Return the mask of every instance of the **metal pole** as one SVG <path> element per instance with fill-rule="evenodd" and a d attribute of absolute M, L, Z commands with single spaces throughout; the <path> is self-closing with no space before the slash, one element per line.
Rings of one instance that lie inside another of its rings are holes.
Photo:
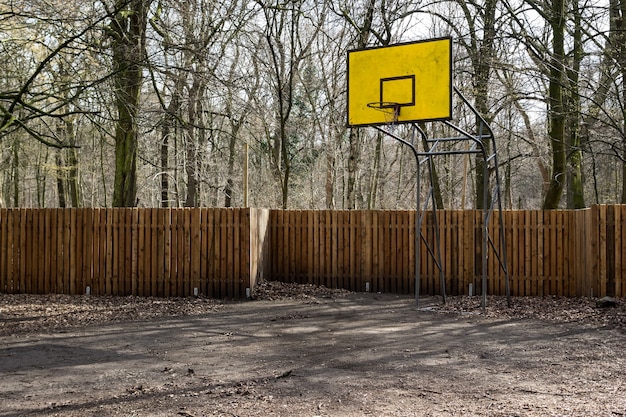
<path fill-rule="evenodd" d="M 489 203 L 489 183 L 488 156 L 484 145 L 481 140 L 481 148 L 483 156 L 483 211 L 482 252 L 482 299 L 481 304 L 483 311 L 486 307 L 487 299 L 487 285 L 488 235 L 488 231 Z M 481 120 L 479 132 L 479 135 L 482 135 L 483 124 Z"/>
<path fill-rule="evenodd" d="M 420 168 L 419 153 L 413 144 L 392 133 L 385 130 L 378 126 L 373 126 L 374 128 L 407 146 L 411 149 L 415 158 L 417 171 L 416 176 L 416 215 L 415 222 L 416 220 L 415 229 L 415 263 L 416 267 L 415 272 L 415 296 L 416 306 L 419 307 L 420 280 L 420 276 L 419 272 L 420 268 L 419 247 L 420 241 L 420 203 L 421 205 L 420 196 Z"/>
<path fill-rule="evenodd" d="M 420 170 L 419 157 L 415 154 L 416 160 L 416 167 L 417 171 L 416 176 L 416 202 L 415 225 L 415 250 L 414 248 L 415 256 L 415 295 L 416 307 L 419 307 L 419 300 L 421 280 L 420 279 L 420 257 L 419 248 L 421 240 L 420 239 L 420 227 L 421 223 L 420 218 Z"/>

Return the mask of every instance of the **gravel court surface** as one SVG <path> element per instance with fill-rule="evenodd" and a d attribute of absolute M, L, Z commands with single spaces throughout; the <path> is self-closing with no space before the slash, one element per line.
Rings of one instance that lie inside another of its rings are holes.
<path fill-rule="evenodd" d="M 85 325 L 39 326 L 35 324 L 54 314 L 53 304 L 48 304 L 45 314 L 21 315 L 26 331 L 17 326 L 0 334 L 0 416 L 115 416 L 271 416 L 445 416 L 449 415 L 526 416 L 607 416 L 626 415 L 625 329 L 568 312 L 569 320 L 540 319 L 516 316 L 508 313 L 470 309 L 467 299 L 441 307 L 438 298 L 425 298 L 417 310 L 413 297 L 375 294 L 318 295 L 236 303 L 199 302 L 202 308 L 172 307 L 158 300 L 152 303 L 170 314 L 151 313 L 149 304 L 132 307 L 137 314 L 115 321 L 115 315 L 101 322 L 94 318 Z M 19 320 L 6 314 L 7 307 L 0 309 L 0 320 Z"/>

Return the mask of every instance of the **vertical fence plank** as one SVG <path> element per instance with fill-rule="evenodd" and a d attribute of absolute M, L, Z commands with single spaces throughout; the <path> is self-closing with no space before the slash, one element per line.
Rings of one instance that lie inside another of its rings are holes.
<path fill-rule="evenodd" d="M 543 236 L 543 269 L 545 293 L 548 294 L 553 294 L 551 270 L 552 266 L 552 262 L 551 243 L 553 238 L 553 234 L 551 218 L 551 211 L 543 211 L 542 214 Z"/>
<path fill-rule="evenodd" d="M 403 289 L 404 285 L 403 282 L 405 279 L 405 252 L 404 237 L 405 233 L 404 216 L 405 211 L 396 211 L 396 249 L 397 266 L 395 288 L 395 293 L 403 293 Z"/>
<path fill-rule="evenodd" d="M 20 229 L 20 245 L 22 248 L 22 256 L 25 274 L 23 278 L 24 282 L 22 286 L 29 295 L 37 292 L 36 288 L 33 288 L 33 258 L 36 251 L 35 240 L 27 237 L 36 235 L 33 231 L 33 213 L 31 209 L 22 209 L 22 223 Z"/>
<path fill-rule="evenodd" d="M 3 208 L 0 208 L 0 293 L 9 293 L 9 281 L 7 273 L 7 262 L 8 258 L 7 247 L 7 209 Z"/>
<path fill-rule="evenodd" d="M 110 295 L 116 295 L 114 291 L 113 284 L 113 212 L 116 210 L 106 210 L 103 217 L 105 222 L 105 228 L 104 232 L 105 240 L 103 243 L 103 247 L 105 255 L 103 258 L 104 269 L 105 273 L 105 294 Z"/>
<path fill-rule="evenodd" d="M 349 210 L 344 213 L 344 234 L 346 230 L 349 234 L 349 245 L 348 249 L 349 259 L 349 280 L 344 280 L 348 288 L 353 291 L 364 291 L 361 287 L 361 283 L 360 268 L 361 264 L 360 237 L 359 224 L 358 220 L 360 217 L 358 210 Z"/>
<path fill-rule="evenodd" d="M 537 265 L 538 285 L 541 289 L 538 291 L 543 295 L 548 295 L 549 291 L 548 282 L 546 274 L 546 265 L 547 261 L 546 256 L 546 236 L 545 213 L 544 211 L 537 211 L 537 216 L 536 220 L 537 228 L 537 256 L 536 261 Z M 512 246 L 510 250 L 515 250 Z"/>
<path fill-rule="evenodd" d="M 165 288 L 166 286 L 164 269 L 165 265 L 165 247 L 164 220 L 165 210 L 154 208 L 152 209 L 153 217 L 153 241 L 152 245 L 153 269 L 153 279 L 155 283 L 155 287 L 153 290 L 153 294 L 158 297 L 164 297 L 166 292 Z"/>
<path fill-rule="evenodd" d="M 520 267 L 520 252 L 521 251 L 517 250 L 512 253 L 512 267 L 513 275 L 515 278 L 513 282 L 511 287 L 513 295 L 518 296 L 523 295 L 523 292 L 520 290 L 522 286 L 521 283 L 524 277 Z M 512 220 L 512 241 L 514 247 L 519 248 L 519 231 L 520 227 L 519 222 L 520 222 L 519 215 L 521 213 L 516 213 Z"/>
<path fill-rule="evenodd" d="M 444 271 L 444 275 L 446 279 L 446 292 L 450 293 L 451 291 L 453 294 L 457 286 L 455 280 L 456 272 L 453 263 L 453 219 L 455 216 L 455 212 L 451 210 L 448 210 L 441 213 L 442 222 L 440 222 L 441 228 L 440 227 L 442 239 L 441 245 L 442 249 L 442 262 Z"/>
<path fill-rule="evenodd" d="M 409 245 L 408 240 L 408 210 L 404 210 L 400 212 L 401 217 L 399 218 L 400 232 L 399 240 L 401 255 L 401 267 L 399 271 L 400 278 L 397 285 L 398 292 L 405 295 L 407 292 L 408 279 L 410 274 L 408 271 L 409 259 L 409 254 L 408 249 Z"/>
<path fill-rule="evenodd" d="M 212 297 L 216 296 L 216 289 L 215 285 L 216 281 L 215 268 L 215 253 L 216 255 L 215 236 L 216 232 L 215 227 L 215 210 L 207 210 L 206 227 L 207 239 L 206 262 L 206 273 L 208 278 L 206 295 Z"/>
<path fill-rule="evenodd" d="M 181 280 L 182 284 L 182 291 L 179 296 L 184 297 L 188 297 L 191 292 L 192 279 L 191 278 L 192 272 L 191 261 L 192 257 L 191 238 L 191 208 L 185 208 L 180 210 L 179 225 L 181 229 L 181 250 L 183 255 L 181 261 L 181 267 L 180 271 L 182 272 Z"/>
<path fill-rule="evenodd" d="M 234 209 L 230 208 L 226 210 L 227 216 L 227 250 L 226 273 L 227 286 L 226 289 L 226 296 L 232 297 L 234 289 L 234 257 L 233 259 L 234 252 L 235 230 L 235 222 Z"/>
<path fill-rule="evenodd" d="M 283 233 L 285 225 L 284 216 L 284 211 L 280 210 L 275 212 L 276 216 L 275 217 L 276 221 L 272 228 L 272 232 L 271 241 L 276 243 L 275 251 L 272 251 L 272 271 L 275 271 L 277 279 L 282 280 L 286 279 L 286 271 L 284 270 L 285 246 Z"/>
<path fill-rule="evenodd" d="M 532 240 L 532 232 L 531 228 L 532 220 L 532 216 L 530 211 L 524 211 L 520 216 L 520 222 L 521 232 L 523 235 L 523 246 L 521 250 L 523 253 L 523 262 L 521 265 L 521 273 L 523 277 L 524 283 L 523 282 L 524 295 L 529 296 L 535 294 L 537 291 L 537 283 L 533 276 L 530 273 L 532 265 L 535 261 L 532 257 L 532 251 L 534 246 L 535 246 Z M 501 294 L 504 294 L 504 285 L 501 289 Z"/>
<path fill-rule="evenodd" d="M 321 220 L 320 219 L 321 210 L 312 210 L 310 218 L 310 239 L 312 243 L 312 269 L 309 282 L 315 285 L 319 285 L 320 279 L 321 265 L 320 265 L 322 254 L 321 250 L 320 237 Z M 271 241 L 271 245 L 275 247 L 275 242 Z"/>
<path fill-rule="evenodd" d="M 220 275 L 220 297 L 226 297 L 227 281 L 228 277 L 227 270 L 227 260 L 228 244 L 227 235 L 228 237 L 227 228 L 227 221 L 228 223 L 227 213 L 226 209 L 220 209 L 220 238 L 220 262 L 219 267 Z"/>
<path fill-rule="evenodd" d="M 344 213 L 344 219 L 347 227 L 343 227 L 344 237 L 343 263 L 343 267 L 338 270 L 343 273 L 341 274 L 342 281 L 341 285 L 346 285 L 339 288 L 348 288 L 352 291 L 362 291 L 359 285 L 357 285 L 357 276 L 359 257 L 359 251 L 358 249 L 360 241 L 358 231 L 358 226 L 357 219 L 359 215 L 359 212 L 355 210 L 349 210 Z"/>
<path fill-rule="evenodd" d="M 233 235 L 232 264 L 232 288 L 230 297 L 237 298 L 241 298 L 242 292 L 242 281 L 241 266 L 240 264 L 242 256 L 241 257 L 242 250 L 241 241 L 244 227 L 242 222 L 246 219 L 249 226 L 250 222 L 250 215 L 246 216 L 243 209 L 235 209 L 233 212 Z M 249 214 L 249 209 L 245 211 Z M 243 286 L 244 292 L 246 287 Z"/>
<path fill-rule="evenodd" d="M 112 254 L 112 258 L 110 259 L 111 267 L 110 279 L 111 287 L 111 294 L 117 296 L 121 295 L 119 286 L 120 276 L 120 268 L 123 266 L 121 257 L 122 255 L 120 248 L 122 236 L 120 233 L 120 208 L 114 208 L 109 211 L 113 216 L 110 216 L 111 222 L 108 229 L 111 234 L 108 250 Z"/>
<path fill-rule="evenodd" d="M 170 250 L 171 254 L 170 271 L 170 280 L 171 296 L 176 297 L 183 297 L 183 267 L 182 263 L 184 258 L 182 244 L 183 246 L 182 209 L 180 208 L 171 208 L 169 213 L 170 221 L 170 225 L 171 245 Z"/>
<path fill-rule="evenodd" d="M 221 210 L 214 210 L 213 237 L 213 247 L 212 266 L 213 288 L 213 293 L 215 297 L 220 297 L 220 255 L 221 251 L 220 240 L 220 223 L 221 219 L 220 216 Z"/>
<path fill-rule="evenodd" d="M 616 273 L 615 265 L 617 258 L 615 241 L 616 233 L 616 213 L 615 206 L 607 206 L 607 231 L 606 235 L 607 245 L 606 244 L 607 249 L 605 255 L 606 257 L 607 283 L 606 295 L 610 296 L 615 296 L 615 271 Z"/>
<path fill-rule="evenodd" d="M 21 261 L 20 255 L 22 243 L 21 241 L 24 237 L 24 233 L 21 233 L 21 219 L 20 221 L 21 211 L 15 208 L 12 212 L 12 230 L 13 236 L 11 245 L 12 249 L 12 273 L 15 287 L 15 291 L 21 293 L 25 292 L 24 284 L 22 275 L 24 272 L 20 265 Z"/>
<path fill-rule="evenodd" d="M 365 291 L 368 284 L 371 292 L 372 260 L 373 255 L 372 250 L 373 237 L 372 236 L 372 210 L 364 210 L 360 212 L 360 228 L 361 242 L 362 246 L 359 250 L 363 255 L 361 259 L 360 274 L 362 278 L 362 291 Z M 343 277 L 340 275 L 340 285 L 343 285 Z M 340 250 L 343 250 L 340 244 Z"/>
<path fill-rule="evenodd" d="M 43 275 L 43 292 L 47 294 L 50 293 L 57 293 L 56 282 L 56 275 L 58 258 L 56 232 L 57 233 L 56 225 L 57 223 L 56 209 L 42 209 L 38 214 L 41 223 L 39 239 L 40 243 L 43 247 L 40 252 L 34 252 L 34 254 L 40 253 L 39 259 L 43 261 L 44 268 Z M 27 267 L 27 273 L 32 277 L 37 276 L 33 266 Z"/>
<path fill-rule="evenodd" d="M 209 239 L 208 224 L 209 223 L 208 216 L 210 209 L 206 208 L 201 209 L 200 228 L 200 272 L 199 270 L 200 278 L 200 282 L 199 293 L 203 295 L 207 295 L 209 283 L 208 268 Z"/>
<path fill-rule="evenodd" d="M 280 244 L 281 240 L 278 238 L 279 234 L 279 228 L 282 212 L 277 210 L 272 210 L 270 213 L 270 241 L 274 243 L 274 250 L 270 251 L 269 256 L 269 260 L 270 280 L 280 280 L 283 276 L 279 268 L 278 259 L 278 253 L 281 249 L 282 245 Z"/>
<path fill-rule="evenodd" d="M 4 274 L 6 278 L 7 293 L 15 293 L 17 286 L 12 268 L 14 260 L 13 251 L 13 217 L 14 209 L 5 209 L 5 226 L 4 231 L 6 238 L 2 240 L 4 259 Z"/>
<path fill-rule="evenodd" d="M 325 231 L 324 229 L 325 235 L 324 244 L 325 262 L 324 260 L 325 267 L 323 277 L 323 285 L 329 288 L 333 288 L 332 273 L 332 241 L 334 240 L 333 231 L 332 215 L 332 211 L 325 211 Z"/>
<path fill-rule="evenodd" d="M 123 295 L 127 296 L 133 294 L 133 287 L 132 283 L 134 279 L 133 272 L 133 239 L 134 235 L 133 230 L 133 222 L 132 217 L 136 209 L 132 208 L 128 208 L 124 210 L 124 214 L 122 228 L 124 235 L 124 240 L 123 259 L 124 267 L 122 271 L 124 279 Z"/>
<path fill-rule="evenodd" d="M 314 283 L 316 270 L 315 265 L 315 251 L 316 253 L 315 244 L 315 224 L 315 211 L 311 210 L 306 211 L 307 230 L 308 228 L 307 235 L 308 259 L 307 260 L 307 283 L 311 284 Z"/>
<path fill-rule="evenodd" d="M 556 210 L 550 210 L 546 215 L 548 219 L 548 250 L 548 261 L 549 259 L 548 268 L 548 278 L 550 281 L 550 294 L 558 295 L 557 276 L 556 277 L 557 261 L 558 261 L 556 249 L 557 234 L 556 215 Z"/>
<path fill-rule="evenodd" d="M 290 210 L 285 212 L 284 217 L 285 221 L 284 238 L 284 244 L 286 247 L 287 256 L 285 260 L 285 266 L 288 279 L 288 282 L 294 282 L 299 283 L 299 278 L 296 273 L 297 255 L 295 240 L 297 225 L 295 220 L 296 216 L 296 210 Z"/>
<path fill-rule="evenodd" d="M 125 227 L 126 231 L 125 268 L 126 281 L 125 288 L 125 295 L 137 295 L 137 262 L 138 240 L 138 208 L 129 208 L 126 214 Z"/>
<path fill-rule="evenodd" d="M 149 248 L 148 246 L 149 254 L 149 264 L 148 268 L 150 276 L 150 296 L 159 296 L 161 288 L 160 275 L 160 260 L 158 255 L 159 239 L 159 223 L 158 209 L 152 208 L 153 209 L 148 209 L 150 213 L 150 220 L 148 230 L 150 231 Z"/>
<path fill-rule="evenodd" d="M 200 230 L 201 218 L 199 209 L 190 210 L 191 222 L 190 226 L 191 250 L 190 254 L 191 262 L 191 284 L 188 296 L 194 294 L 194 291 L 199 291 L 200 285 L 201 241 Z M 232 220 L 229 218 L 228 223 Z"/>
<path fill-rule="evenodd" d="M 281 268 L 284 272 L 285 282 L 293 282 L 293 271 L 292 267 L 294 248 L 291 247 L 290 240 L 290 236 L 292 232 L 291 216 L 292 212 L 290 211 L 283 211 L 283 219 L 284 223 L 282 229 L 282 235 L 278 238 L 282 242 L 281 246 L 284 254 L 281 260 L 282 266 Z"/>
<path fill-rule="evenodd" d="M 91 293 L 95 295 L 100 295 L 99 288 L 99 260 L 100 226 L 99 209 L 95 208 L 91 211 L 92 228 L 91 232 L 92 240 L 92 244 L 90 251 L 92 261 L 91 282 Z"/>
<path fill-rule="evenodd" d="M 463 210 L 459 212 L 458 218 L 461 226 L 458 235 L 459 242 L 458 245 L 458 257 L 460 258 L 459 267 L 459 272 L 460 276 L 459 281 L 459 295 L 465 295 L 469 294 L 469 284 L 473 283 L 471 270 L 473 269 L 472 261 L 473 263 L 473 226 L 471 223 L 471 216 L 468 210 Z"/>
<path fill-rule="evenodd" d="M 56 243 L 57 253 L 57 271 L 53 280 L 53 284 L 55 289 L 55 293 L 64 294 L 63 285 L 63 281 L 66 268 L 66 254 L 67 248 L 64 237 L 65 226 L 66 210 L 59 208 L 54 210 L 58 217 L 57 222 Z"/>
<path fill-rule="evenodd" d="M 615 297 L 622 297 L 626 296 L 626 281 L 625 283 L 626 261 L 624 258 L 624 252 L 626 249 L 626 205 L 620 205 L 615 208 L 619 211 L 619 220 L 618 228 L 615 233 L 616 237 L 616 246 L 615 251 L 619 256 L 619 260 L 615 266 L 616 275 L 615 278 Z"/>
<path fill-rule="evenodd" d="M 313 240 L 312 238 L 313 246 L 313 263 L 312 278 L 311 283 L 315 284 L 319 284 L 320 270 L 320 260 L 321 256 L 320 249 L 320 211 L 315 209 L 312 213 L 312 218 L 311 220 L 312 224 L 312 228 Z M 276 246 L 276 242 L 271 241 L 272 246 Z"/>
<path fill-rule="evenodd" d="M 294 261 L 292 265 L 294 277 L 294 281 L 300 283 L 305 283 L 306 281 L 303 272 L 303 259 L 305 259 L 302 229 L 303 228 L 302 219 L 302 210 L 294 210 L 292 213 L 292 223 L 293 223 L 291 236 L 292 238 L 292 244 L 294 246 Z"/>
<path fill-rule="evenodd" d="M 563 280 L 563 236 L 562 211 L 555 210 L 553 214 L 555 222 L 554 223 L 555 227 L 554 238 L 555 236 L 554 259 L 556 269 L 553 274 L 555 280 L 557 295 L 562 296 L 564 295 Z"/>
<path fill-rule="evenodd" d="M 377 211 L 375 214 L 376 235 L 375 244 L 376 245 L 374 250 L 376 254 L 376 267 L 374 271 L 375 277 L 374 282 L 375 280 L 375 292 L 384 292 L 384 282 L 385 266 L 386 262 L 385 257 L 384 243 L 385 231 L 385 211 Z"/>
<path fill-rule="evenodd" d="M 600 205 L 598 208 L 598 223 L 599 227 L 598 244 L 598 259 L 599 281 L 598 298 L 607 295 L 607 263 L 606 259 L 607 247 L 607 205 Z"/>
<path fill-rule="evenodd" d="M 344 216 L 339 216 L 337 211 L 334 210 L 330 212 L 330 226 L 329 228 L 331 236 L 329 253 L 330 257 L 328 260 L 329 264 L 329 270 L 330 274 L 329 285 L 332 288 L 338 288 L 338 278 L 339 264 L 343 261 L 339 261 L 338 238 L 339 230 L 341 229 L 345 230 L 346 224 L 342 221 Z M 354 250 L 353 245 L 350 249 Z"/>
<path fill-rule="evenodd" d="M 299 259 L 298 268 L 299 282 L 304 283 L 308 283 L 308 272 L 307 274 L 308 266 L 308 245 L 307 247 L 308 239 L 308 235 L 307 212 L 299 209 L 298 214 L 298 222 L 299 232 L 297 237 L 298 241 Z"/>
<path fill-rule="evenodd" d="M 391 264 L 393 261 L 390 257 L 391 235 L 391 226 L 390 211 L 382 211 L 382 221 L 381 228 L 382 240 L 381 251 L 383 255 L 381 259 L 382 266 L 381 270 L 379 287 L 381 292 L 385 292 L 386 293 L 390 291 L 390 278 L 392 274 L 391 268 Z"/>
<path fill-rule="evenodd" d="M 585 250 L 587 257 L 588 270 L 590 279 L 587 281 L 586 295 L 591 296 L 598 296 L 599 292 L 599 281 L 600 277 L 599 264 L 599 249 L 598 245 L 600 233 L 598 218 L 598 206 L 592 206 L 588 216 L 588 237 L 587 246 Z"/>
<path fill-rule="evenodd" d="M 354 259 L 354 254 L 357 249 L 349 242 L 352 236 L 350 220 L 350 210 L 340 210 L 332 212 L 331 221 L 332 226 L 330 229 L 331 237 L 333 245 L 331 251 L 333 258 L 328 261 L 331 262 L 332 278 L 332 287 L 352 289 L 351 279 L 353 281 Z"/>
<path fill-rule="evenodd" d="M 463 224 L 462 211 L 460 210 L 454 210 L 451 219 L 450 232 L 451 238 L 450 250 L 451 250 L 450 258 L 449 262 L 451 267 L 452 280 L 453 284 L 449 292 L 452 294 L 465 294 L 462 275 L 464 259 L 462 255 L 462 249 L 463 244 L 462 240 L 464 223 Z"/>
<path fill-rule="evenodd" d="M 326 220 L 326 211 L 318 211 L 318 241 L 317 245 L 319 253 L 318 256 L 319 261 L 317 278 L 315 284 L 318 285 L 326 285 L 326 261 L 328 258 L 325 245 L 326 239 L 326 229 L 327 225 Z"/>
<path fill-rule="evenodd" d="M 78 231 L 79 227 L 78 222 L 78 210 L 75 208 L 70 208 L 70 252 L 69 250 L 70 257 L 69 284 L 69 294 L 75 295 L 78 287 L 77 280 L 77 266 L 82 260 L 80 259 L 79 250 L 80 246 L 77 246 L 81 243 L 82 237 Z"/>
<path fill-rule="evenodd" d="M 249 294 L 245 293 L 248 289 L 252 291 L 257 282 L 257 279 L 261 274 L 264 267 L 262 257 L 263 253 L 261 232 L 265 229 L 266 224 L 264 222 L 265 211 L 261 209 L 244 208 L 240 210 L 239 223 L 239 245 L 241 256 L 237 261 L 236 277 L 236 281 L 237 298 L 244 298 Z"/>
<path fill-rule="evenodd" d="M 570 280 L 571 274 L 571 249 L 573 237 L 570 233 L 571 229 L 570 219 L 572 212 L 570 211 L 561 211 L 562 217 L 562 242 L 563 264 L 562 278 L 563 284 L 563 294 L 567 297 L 571 296 L 571 284 Z"/>
<path fill-rule="evenodd" d="M 539 258 L 538 246 L 539 242 L 537 234 L 538 230 L 537 221 L 537 211 L 529 210 L 528 221 L 527 227 L 529 228 L 530 250 L 529 249 L 530 262 L 528 266 L 527 274 L 529 275 L 533 283 L 534 291 L 534 295 L 543 295 L 543 289 L 538 272 Z M 507 253 L 511 253 L 508 250 Z"/>
<path fill-rule="evenodd" d="M 88 286 L 91 294 L 92 280 L 92 270 L 91 266 L 93 262 L 93 255 L 92 251 L 93 239 L 93 211 L 90 209 L 84 208 L 80 210 L 83 212 L 82 219 L 82 229 L 81 233 L 83 234 L 82 253 L 83 264 L 81 270 L 82 287 L 80 290 L 79 294 L 85 294 Z"/>
<path fill-rule="evenodd" d="M 147 295 L 146 290 L 146 260 L 147 256 L 146 243 L 146 209 L 139 209 L 137 216 L 138 220 L 137 239 L 138 243 L 137 250 L 137 295 L 142 297 Z"/>
<path fill-rule="evenodd" d="M 126 279 L 125 272 L 125 249 L 126 245 L 125 224 L 125 214 L 127 210 L 126 208 L 117 208 L 117 219 L 114 218 L 114 228 L 117 232 L 117 241 L 113 242 L 114 249 L 117 253 L 117 265 L 115 274 L 116 278 L 114 281 L 116 287 L 114 291 L 118 296 L 124 296 L 125 294 Z"/>
<path fill-rule="evenodd" d="M 39 236 L 39 217 L 34 209 L 30 208 L 26 209 L 28 218 L 26 239 L 31 241 L 31 245 L 29 245 L 29 249 L 32 248 L 29 254 L 30 261 L 27 261 L 31 268 L 30 279 L 30 293 L 41 294 L 41 291 L 39 287 L 39 255 L 41 248 L 39 243 L 40 239 L 32 239 L 31 236 Z"/>
<path fill-rule="evenodd" d="M 173 232 L 174 233 L 173 240 L 173 249 L 172 247 L 173 258 L 172 267 L 175 272 L 175 286 L 176 288 L 175 293 L 176 297 L 184 297 L 184 261 L 185 257 L 184 246 L 184 209 L 178 208 L 173 210 L 172 214 Z"/>

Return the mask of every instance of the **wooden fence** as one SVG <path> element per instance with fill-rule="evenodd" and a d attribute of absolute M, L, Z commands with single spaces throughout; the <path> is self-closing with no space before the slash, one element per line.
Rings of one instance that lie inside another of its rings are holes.
<path fill-rule="evenodd" d="M 199 209 L 0 209 L 0 293 L 49 293 L 157 296 L 162 297 L 200 295 L 224 298 L 243 298 L 261 278 L 291 282 L 310 283 L 359 291 L 413 293 L 415 265 L 415 211 L 286 211 L 255 209 Z M 512 295 L 626 296 L 626 232 L 626 206 L 594 206 L 589 209 L 574 211 L 507 211 L 503 212 L 504 230 L 500 230 L 495 212 L 488 229 L 497 251 L 490 251 L 488 258 L 488 294 L 504 294 L 504 274 L 494 253 L 503 253 L 500 243 L 500 232 L 505 234 L 507 259 Z M 482 213 L 478 211 L 440 211 L 438 215 L 443 270 L 448 294 L 467 294 L 469 285 L 479 291 L 482 274 Z M 420 241 L 421 294 L 440 294 L 439 270 Z M 422 230 L 425 241 L 434 242 L 433 216 L 427 215 Z"/>
<path fill-rule="evenodd" d="M 626 206 L 602 206 L 576 211 L 503 211 L 504 231 L 500 230 L 496 212 L 488 228 L 496 249 L 488 252 L 488 294 L 505 295 L 505 275 L 495 255 L 504 253 L 500 245 L 500 233 L 505 233 L 507 261 L 512 296 L 546 295 L 581 296 L 626 295 L 626 246 Z M 269 225 L 272 250 L 266 274 L 272 280 L 317 284 L 360 291 L 411 293 L 415 292 L 415 211 L 271 211 Z M 480 291 L 482 276 L 482 211 L 448 211 L 438 212 L 438 221 L 442 262 L 448 294 L 467 294 L 471 283 L 475 294 Z M 439 270 L 422 240 L 420 244 L 421 294 L 440 294 Z M 433 216 L 427 215 L 422 230 L 425 240 L 434 245 Z"/>
<path fill-rule="evenodd" d="M 0 292 L 17 293 L 48 293 L 156 296 L 160 297 L 200 295 L 238 298 L 246 296 L 246 290 L 252 288 L 263 266 L 260 255 L 264 242 L 257 223 L 266 224 L 267 210 L 244 209 L 0 209 Z"/>

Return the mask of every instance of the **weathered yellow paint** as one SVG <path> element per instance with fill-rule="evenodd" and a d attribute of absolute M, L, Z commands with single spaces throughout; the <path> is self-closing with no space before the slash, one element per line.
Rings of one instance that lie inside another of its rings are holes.
<path fill-rule="evenodd" d="M 401 105 L 397 122 L 402 123 L 432 120 L 446 120 L 452 118 L 452 65 L 451 38 L 435 39 L 389 46 L 348 51 L 348 126 L 363 126 L 389 123 L 393 108 L 382 111 L 368 106 L 368 104 L 380 102 L 397 103 Z"/>

